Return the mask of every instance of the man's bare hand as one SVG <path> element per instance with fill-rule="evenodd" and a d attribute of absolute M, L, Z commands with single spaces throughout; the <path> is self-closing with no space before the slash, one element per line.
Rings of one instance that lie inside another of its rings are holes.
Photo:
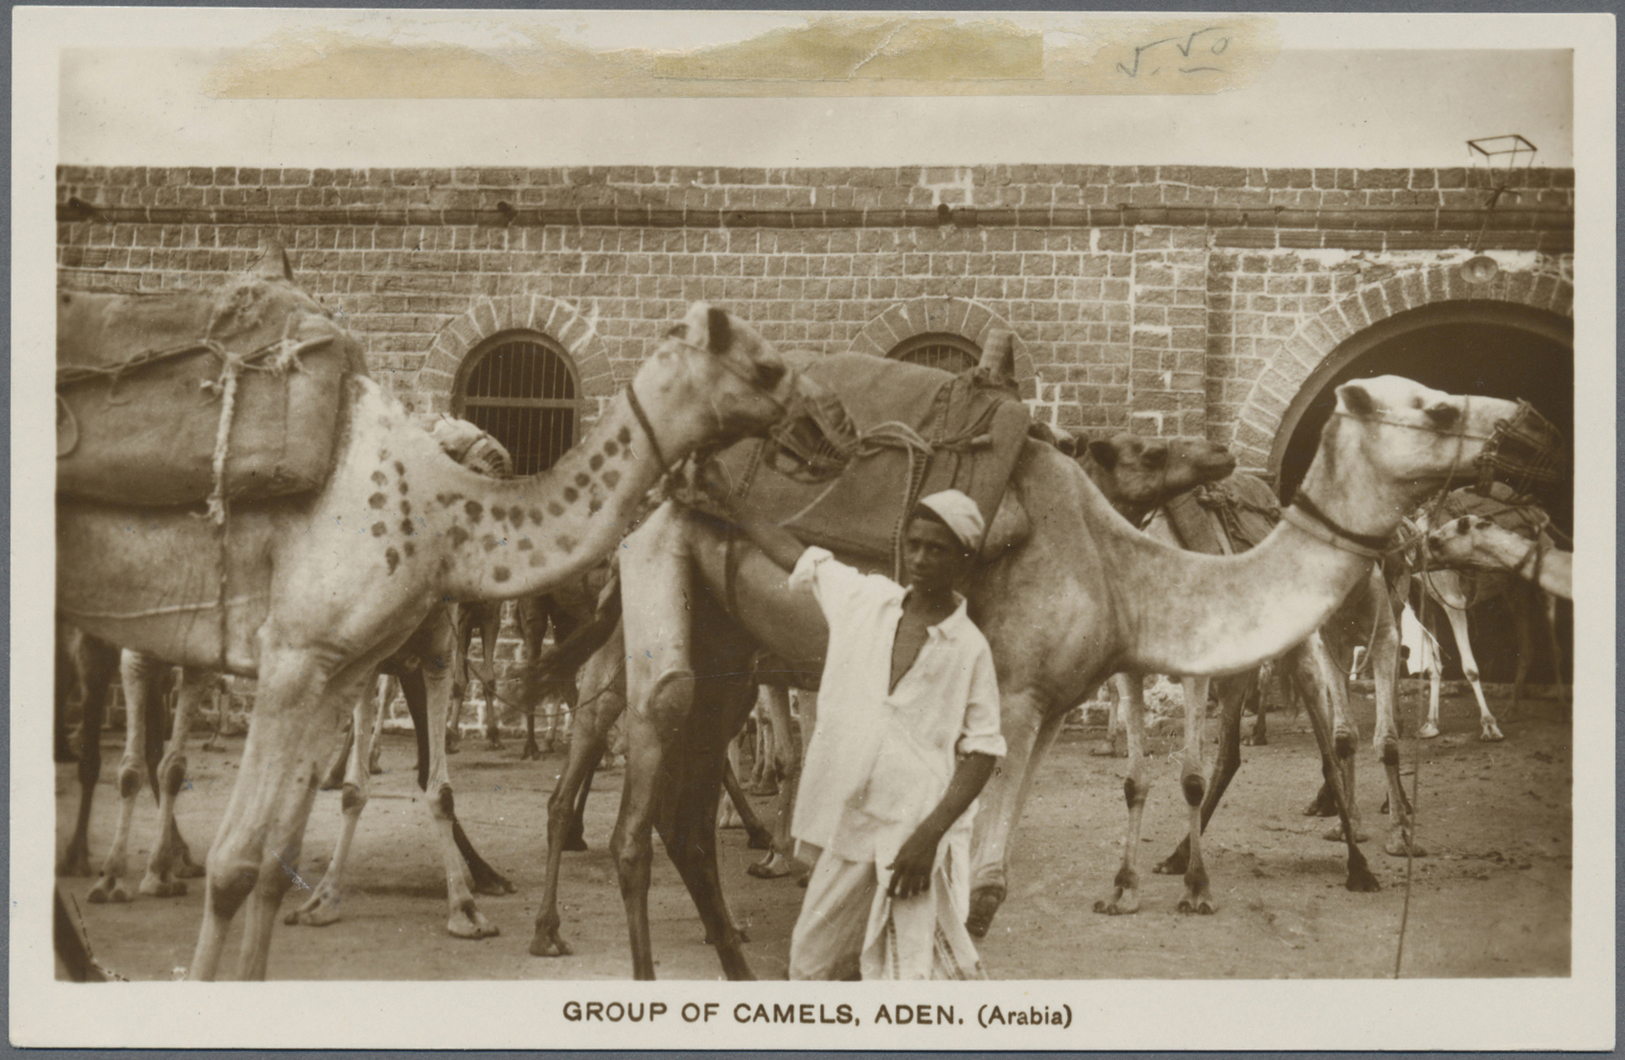
<path fill-rule="evenodd" d="M 894 899 L 907 899 L 928 891 L 942 834 L 923 825 L 913 833 L 900 849 L 898 855 L 888 867 L 892 874 L 887 890 L 887 897 Z"/>

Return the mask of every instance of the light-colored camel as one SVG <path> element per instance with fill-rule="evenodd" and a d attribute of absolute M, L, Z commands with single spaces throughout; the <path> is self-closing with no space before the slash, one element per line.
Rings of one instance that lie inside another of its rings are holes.
<path fill-rule="evenodd" d="M 1016 536 L 975 577 L 966 594 L 998 664 L 1007 755 L 984 794 L 976 823 L 971 926 L 984 932 L 1006 892 L 1008 843 L 1038 764 L 1071 707 L 1111 672 L 1134 670 L 1182 675 L 1227 673 L 1252 667 L 1309 636 L 1368 571 L 1373 556 L 1365 542 L 1385 540 L 1406 510 L 1475 460 L 1496 422 L 1516 411 L 1511 401 L 1451 396 L 1396 376 L 1345 384 L 1294 508 L 1262 545 L 1238 557 L 1214 558 L 1172 550 L 1142 535 L 1118 515 L 1075 463 L 1042 442 L 1028 441 L 989 537 L 998 540 L 1011 505 L 1025 510 L 1028 533 Z M 612 844 L 628 912 L 635 977 L 653 976 L 646 907 L 651 825 L 658 826 L 730 977 L 750 974 L 717 880 L 714 841 L 706 838 L 721 779 L 723 751 L 754 697 L 739 678 L 757 644 L 804 668 L 818 670 L 827 630 L 810 597 L 786 588 L 786 573 L 706 517 L 668 505 L 626 539 L 621 553 L 629 702 L 626 788 Z M 557 952 L 557 915 L 544 900 L 532 952 Z M 1182 789 L 1194 806 L 1204 795 L 1199 761 L 1186 761 Z M 1188 904 L 1206 891 L 1200 859 L 1193 856 L 1186 877 Z M 1125 791 L 1131 811 L 1145 802 L 1145 778 L 1131 775 Z M 1123 901 L 1139 884 L 1133 872 L 1119 872 L 1114 900 Z M 1350 887 L 1366 889 L 1371 877 L 1361 858 L 1351 865 Z"/>
<path fill-rule="evenodd" d="M 210 856 L 204 920 L 189 975 L 213 980 L 232 920 L 246 901 L 249 912 L 238 971 L 241 978 L 263 979 L 279 902 L 292 883 L 322 756 L 336 741 L 337 722 L 379 662 L 403 642 L 441 599 L 496 599 L 537 593 L 580 574 L 614 548 L 649 488 L 673 462 L 698 448 L 764 429 L 785 417 L 797 392 L 797 376 L 752 329 L 722 310 L 698 302 L 682 322 L 665 333 L 629 385 L 606 408 L 584 440 L 542 476 L 506 481 L 490 480 L 456 465 L 357 364 L 345 378 L 332 471 L 315 494 L 233 505 L 223 526 L 198 517 L 193 509 L 135 509 L 62 497 L 57 501 L 57 609 L 63 617 L 96 635 L 175 661 L 258 677 L 257 701 L 236 784 Z M 62 292 L 58 299 L 58 338 L 85 330 L 75 317 L 106 312 L 108 296 Z M 276 274 L 255 281 L 292 289 L 285 259 Z M 431 793 L 436 812 L 451 816 L 450 790 Z M 294 291 L 294 301 L 308 313 L 326 315 L 309 297 Z"/>
<path fill-rule="evenodd" d="M 418 748 L 417 781 L 420 792 L 451 792 L 448 757 L 456 724 L 446 720 L 459 707 L 470 670 L 466 656 L 470 634 L 476 623 L 500 623 L 502 602 L 436 605 L 422 625 L 376 670 L 399 682 L 412 719 Z M 377 679 L 363 681 L 344 750 L 341 807 L 341 832 L 323 877 L 306 901 L 286 915 L 285 924 L 323 927 L 338 922 L 348 858 L 360 817 L 369 800 L 372 768 L 382 715 Z M 500 933 L 478 912 L 473 894 L 512 894 L 515 886 L 481 859 L 467 838 L 453 811 L 428 816 L 448 883 L 448 934 L 476 940 Z M 511 457 L 499 443 L 471 423 L 442 416 L 430 433 L 444 451 L 470 470 L 500 478 L 511 475 Z M 496 630 L 487 630 L 486 649 L 489 660 Z M 488 693 L 495 684 L 488 669 L 484 679 Z"/>
<path fill-rule="evenodd" d="M 1415 576 L 1430 603 L 1438 604 L 1447 619 L 1460 656 L 1463 673 L 1473 691 L 1479 710 L 1480 740 L 1497 742 L 1504 738 L 1494 714 L 1490 712 L 1470 638 L 1469 612 L 1476 606 L 1504 597 L 1510 606 L 1518 645 L 1510 711 L 1517 711 L 1533 653 L 1532 612 L 1540 611 L 1549 629 L 1555 629 L 1555 600 L 1536 585 L 1504 571 L 1433 569 L 1422 556 L 1412 555 Z M 1544 528 L 1548 521 L 1539 510 L 1513 506 L 1510 490 L 1497 489 L 1491 499 L 1507 503 L 1507 513 L 1516 528 L 1526 532 L 1533 547 L 1551 549 L 1552 543 Z M 1430 671 L 1429 715 L 1418 734 L 1424 739 L 1439 736 L 1440 674 L 1437 666 Z M 1424 506 L 1415 516 L 1415 528 L 1418 538 L 1433 532 L 1452 510 L 1448 497 L 1442 507 Z"/>
<path fill-rule="evenodd" d="M 1572 600 L 1572 553 L 1558 548 L 1548 541 L 1532 540 L 1505 528 L 1486 516 L 1463 516 L 1429 533 L 1427 541 L 1430 554 L 1439 565 L 1486 571 L 1508 572 L 1536 584 L 1550 595 Z"/>

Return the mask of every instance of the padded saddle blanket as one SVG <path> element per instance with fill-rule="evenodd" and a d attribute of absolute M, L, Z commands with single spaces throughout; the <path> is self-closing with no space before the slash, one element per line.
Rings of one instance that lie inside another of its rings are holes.
<path fill-rule="evenodd" d="M 1223 480 L 1202 485 L 1177 496 L 1165 505 L 1171 523 L 1183 547 L 1190 551 L 1219 555 L 1243 552 L 1257 545 L 1268 535 L 1280 518 L 1280 503 L 1266 483 L 1250 474 L 1234 473 Z"/>
<path fill-rule="evenodd" d="M 250 275 L 213 292 L 129 295 L 63 291 L 58 294 L 57 351 L 57 493 L 100 501 L 149 506 L 187 505 L 217 496 L 215 454 L 223 456 L 220 499 L 256 500 L 318 489 L 329 472 L 344 374 L 365 372 L 359 347 L 319 305 L 289 282 Z"/>
<path fill-rule="evenodd" d="M 838 354 L 811 361 L 804 374 L 836 393 L 859 437 L 857 452 L 837 478 L 811 482 L 782 473 L 772 439 L 742 441 L 718 456 L 733 484 L 729 500 L 787 527 L 801 540 L 848 556 L 885 562 L 896 572 L 905 520 L 919 497 L 950 488 L 961 490 L 975 501 L 990 526 L 1027 434 L 1029 412 L 1011 392 L 976 384 L 970 376 L 864 354 Z"/>

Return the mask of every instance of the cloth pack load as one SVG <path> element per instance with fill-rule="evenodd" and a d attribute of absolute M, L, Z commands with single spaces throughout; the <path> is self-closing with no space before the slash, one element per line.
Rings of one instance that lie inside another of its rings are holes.
<path fill-rule="evenodd" d="M 1233 474 L 1222 480 L 1204 484 L 1175 497 L 1165 505 L 1170 522 L 1183 547 L 1190 551 L 1216 555 L 1223 555 L 1245 551 L 1261 543 L 1280 519 L 1280 504 L 1266 483 L 1251 475 Z"/>
<path fill-rule="evenodd" d="M 971 373 L 955 375 L 942 370 L 863 354 L 838 354 L 809 361 L 803 374 L 835 394 L 856 437 L 838 476 L 797 474 L 806 467 L 785 455 L 773 439 L 746 439 L 718 456 L 731 487 L 728 501 L 744 510 L 782 524 L 803 541 L 849 557 L 887 562 L 896 573 L 906 520 L 919 498 L 944 489 L 959 489 L 974 501 L 990 526 L 1025 440 L 1030 419 L 1026 406 L 1010 391 L 978 384 Z"/>
<path fill-rule="evenodd" d="M 251 274 L 218 291 L 131 295 L 65 291 L 58 293 L 57 378 L 57 493 L 96 501 L 147 506 L 175 506 L 207 501 L 216 512 L 225 500 L 257 500 L 317 490 L 329 474 L 344 375 L 366 373 L 360 347 L 310 297 L 286 281 Z"/>

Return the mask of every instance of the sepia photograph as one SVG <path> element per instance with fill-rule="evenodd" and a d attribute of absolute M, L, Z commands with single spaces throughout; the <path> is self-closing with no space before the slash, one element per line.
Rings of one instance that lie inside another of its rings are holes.
<path fill-rule="evenodd" d="M 1614 1046 L 1614 23 L 1611 15 L 98 8 L 13 11 L 11 1036 L 14 1046 L 976 1049 L 1603 1048 Z"/>

